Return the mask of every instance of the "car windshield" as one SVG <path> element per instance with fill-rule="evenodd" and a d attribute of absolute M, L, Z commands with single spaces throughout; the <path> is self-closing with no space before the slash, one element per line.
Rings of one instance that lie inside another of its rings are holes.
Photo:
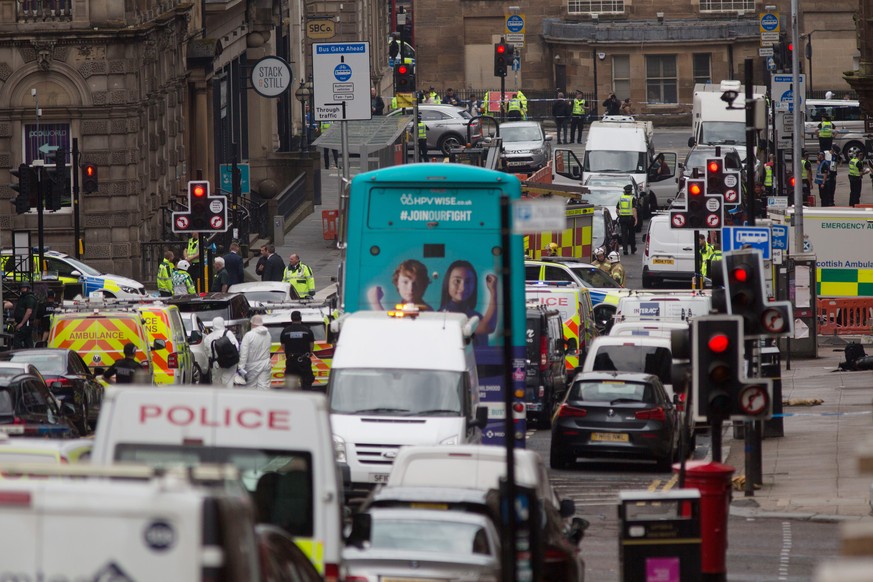
<path fill-rule="evenodd" d="M 63 257 L 63 261 L 71 265 L 77 270 L 79 270 L 82 274 L 92 276 L 99 276 L 103 274 L 99 271 L 75 259 L 68 257 Z"/>
<path fill-rule="evenodd" d="M 445 414 L 451 416 L 461 416 L 464 412 L 464 377 L 461 372 L 407 369 L 335 369 L 331 371 L 329 390 L 331 411 L 338 414 L 372 414 L 405 416 Z"/>
<path fill-rule="evenodd" d="M 482 526 L 474 523 L 452 522 L 440 520 L 387 518 L 373 517 L 371 529 L 370 547 L 377 549 L 389 549 L 443 554 L 447 556 L 468 555 L 473 554 L 486 555 L 490 554 L 487 532 Z"/>
<path fill-rule="evenodd" d="M 745 123 L 742 121 L 709 121 L 702 124 L 702 130 L 701 143 L 711 145 L 727 144 L 728 145 L 741 145 L 745 144 L 746 134 Z"/>
<path fill-rule="evenodd" d="M 685 167 L 689 170 L 695 168 L 703 168 L 706 164 L 706 159 L 716 157 L 714 149 L 695 149 L 690 152 L 685 163 Z M 740 169 L 737 165 L 737 161 L 738 154 L 735 154 L 733 148 L 730 148 L 730 153 L 735 155 L 729 155 L 723 148 L 721 154 L 726 159 L 725 166 L 729 169 Z"/>
<path fill-rule="evenodd" d="M 613 207 L 617 204 L 624 191 L 619 187 L 589 187 L 589 192 L 581 196 L 583 200 L 596 206 Z"/>
<path fill-rule="evenodd" d="M 574 274 L 587 286 L 593 288 L 619 288 L 622 286 L 598 267 L 591 266 L 585 267 L 570 267 Z"/>
<path fill-rule="evenodd" d="M 29 351 L 25 352 L 15 353 L 9 355 L 8 360 L 15 363 L 29 363 L 36 367 L 39 372 L 44 375 L 55 375 L 67 373 L 67 360 L 66 353 L 36 353 Z"/>
<path fill-rule="evenodd" d="M 581 381 L 574 384 L 568 397 L 569 400 L 594 402 L 612 402 L 618 399 L 641 402 L 651 403 L 655 401 L 655 395 L 653 387 L 649 384 L 643 383 L 635 383 L 620 381 Z"/>
<path fill-rule="evenodd" d="M 665 384 L 672 384 L 671 372 L 672 368 L 672 355 L 670 349 L 664 347 L 630 344 L 632 345 L 621 345 L 601 346 L 597 349 L 593 364 L 593 371 L 610 371 L 643 373 L 655 375 Z"/>
<path fill-rule="evenodd" d="M 141 443 L 121 443 L 115 449 L 115 461 L 137 463 L 153 466 L 185 466 L 190 467 L 202 464 L 231 464 L 239 470 L 241 483 L 251 495 L 259 523 L 270 523 L 281 527 L 293 535 L 311 536 L 313 532 L 313 482 L 311 457 L 309 453 L 293 451 L 251 449 L 214 446 L 147 444 Z"/>
<path fill-rule="evenodd" d="M 623 190 L 624 186 L 632 183 L 632 178 L 628 176 L 619 176 L 595 175 L 589 178 L 584 184 L 589 187 L 604 186 L 618 187 L 619 189 Z"/>
<path fill-rule="evenodd" d="M 626 151 L 593 150 L 585 152 L 583 172 L 612 172 L 645 173 L 647 165 L 644 152 Z"/>
<path fill-rule="evenodd" d="M 539 141 L 543 141 L 543 136 L 540 127 L 529 125 L 524 126 L 504 127 L 500 127 L 500 135 L 504 143 L 522 142 Z"/>

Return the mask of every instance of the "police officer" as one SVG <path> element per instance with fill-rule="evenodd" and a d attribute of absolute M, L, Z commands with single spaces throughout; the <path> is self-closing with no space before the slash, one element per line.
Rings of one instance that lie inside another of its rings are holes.
<path fill-rule="evenodd" d="M 283 329 L 280 335 L 280 341 L 284 349 L 286 360 L 286 379 L 292 376 L 298 376 L 302 390 L 307 391 L 311 390 L 314 379 L 311 362 L 311 355 L 314 350 L 314 335 L 307 325 L 302 324 L 302 317 L 300 311 L 291 312 L 291 323 Z"/>
<path fill-rule="evenodd" d="M 522 107 L 520 99 L 516 96 L 509 100 L 507 111 L 507 119 L 510 121 L 520 121 L 524 119 Z"/>
<path fill-rule="evenodd" d="M 183 259 L 178 262 L 176 266 L 176 271 L 173 275 L 172 281 L 173 283 L 173 291 L 174 295 L 196 294 L 196 289 L 189 273 L 187 272 L 190 267 L 189 263 Z"/>
<path fill-rule="evenodd" d="M 14 348 L 31 348 L 34 346 L 33 337 L 33 323 L 35 319 L 35 312 L 37 305 L 37 301 L 35 296 L 32 292 L 31 284 L 25 281 L 21 283 L 19 287 L 20 295 L 15 305 L 13 316 L 15 322 L 13 344 Z"/>
<path fill-rule="evenodd" d="M 582 91 L 577 89 L 576 94 L 572 102 L 571 117 L 570 143 L 582 143 L 582 135 L 584 127 L 584 119 L 586 111 L 586 101 L 583 97 Z"/>
<path fill-rule="evenodd" d="M 123 348 L 124 357 L 116 361 L 103 374 L 103 378 L 108 381 L 115 377 L 115 383 L 120 384 L 133 384 L 136 372 L 142 369 L 142 365 L 135 360 L 136 346 L 131 343 L 126 343 Z"/>
<path fill-rule="evenodd" d="M 707 272 L 707 264 L 710 260 L 714 251 L 714 246 L 707 241 L 706 235 L 702 234 L 699 234 L 699 251 L 701 259 L 701 268 L 700 273 L 705 276 Z"/>
<path fill-rule="evenodd" d="M 157 289 L 162 297 L 172 296 L 173 290 L 172 278 L 174 270 L 173 264 L 174 256 L 173 251 L 167 250 L 164 254 L 164 258 L 159 265 L 157 273 Z"/>
<path fill-rule="evenodd" d="M 801 172 L 802 190 L 805 199 L 811 194 L 812 174 L 812 169 L 808 151 L 804 151 L 801 160 Z"/>
<path fill-rule="evenodd" d="M 299 298 L 312 297 L 315 293 L 315 286 L 313 273 L 311 268 L 300 261 L 300 256 L 293 252 L 289 257 L 289 263 L 287 268 L 285 268 L 282 281 L 290 284 L 295 290 Z"/>
<path fill-rule="evenodd" d="M 637 210 L 634 202 L 633 191 L 633 185 L 627 184 L 616 206 L 619 224 L 621 228 L 622 236 L 622 243 L 624 255 L 628 255 L 628 246 L 630 246 L 632 253 L 636 253 L 635 230 L 638 220 Z"/>
<path fill-rule="evenodd" d="M 202 265 L 200 261 L 200 232 L 193 232 L 188 240 L 186 248 L 183 254 L 185 259 L 190 263 L 189 272 L 196 285 L 202 285 L 204 289 L 203 280 L 203 272 Z"/>
<path fill-rule="evenodd" d="M 419 153 L 419 160 L 422 162 L 427 162 L 428 147 L 427 142 L 427 126 L 422 120 L 420 113 L 417 122 L 417 137 Z"/>
<path fill-rule="evenodd" d="M 822 120 L 818 125 L 818 134 L 820 151 L 826 152 L 831 150 L 835 131 L 833 124 L 828 115 L 823 115 Z"/>
<path fill-rule="evenodd" d="M 770 153 L 768 160 L 764 165 L 764 172 L 763 185 L 767 196 L 773 196 L 773 189 L 774 181 L 773 183 L 774 171 L 774 156 Z"/>
<path fill-rule="evenodd" d="M 848 166 L 848 175 L 850 187 L 849 205 L 853 207 L 860 202 L 860 197 L 862 184 L 861 169 L 861 160 L 859 159 L 857 151 L 854 151 L 851 156 Z"/>

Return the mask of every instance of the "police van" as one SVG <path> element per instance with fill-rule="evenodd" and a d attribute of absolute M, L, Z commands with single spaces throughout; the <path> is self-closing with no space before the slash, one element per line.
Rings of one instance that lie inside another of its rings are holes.
<path fill-rule="evenodd" d="M 341 543 L 341 522 L 342 488 L 335 458 L 326 400 L 322 394 L 281 391 L 238 390 L 200 386 L 168 386 L 158 390 L 144 386 L 118 387 L 108 389 L 101 411 L 92 456 L 93 463 L 143 463 L 154 466 L 185 464 L 195 466 L 205 463 L 228 463 L 237 466 L 243 484 L 255 503 L 259 522 L 273 524 L 286 530 L 327 581 L 338 580 Z"/>
<path fill-rule="evenodd" d="M 202 467 L 189 471 L 173 470 L 158 473 L 147 466 L 31 465 L 3 465 L 4 479 L 0 479 L 0 547 L 4 548 L 0 569 L 0 580 L 106 581 L 163 580 L 178 582 L 201 582 L 207 580 L 246 582 L 260 579 L 258 551 L 251 508 L 238 484 L 236 472 L 227 467 Z"/>

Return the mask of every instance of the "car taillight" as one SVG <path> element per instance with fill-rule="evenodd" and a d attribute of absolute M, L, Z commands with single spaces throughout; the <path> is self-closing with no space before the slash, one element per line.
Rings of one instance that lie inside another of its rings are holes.
<path fill-rule="evenodd" d="M 178 354 L 175 352 L 173 352 L 168 355 L 167 359 L 168 367 L 172 369 L 178 368 Z"/>
<path fill-rule="evenodd" d="M 650 242 L 651 236 L 652 235 L 648 234 L 644 237 L 645 239 L 645 243 L 644 254 L 647 258 L 648 257 L 650 252 Z"/>
<path fill-rule="evenodd" d="M 540 351 L 540 371 L 546 371 L 548 364 L 548 339 L 546 335 L 541 336 Z"/>
<path fill-rule="evenodd" d="M 327 563 L 325 566 L 325 571 L 324 578 L 325 582 L 340 582 L 340 574 L 339 565 L 335 564 Z M 363 582 L 367 582 L 367 578 L 362 578 Z"/>
<path fill-rule="evenodd" d="M 681 393 L 679 396 L 679 401 L 676 405 L 676 407 L 679 412 L 683 412 L 685 409 L 686 393 Z"/>
<path fill-rule="evenodd" d="M 67 389 L 75 387 L 73 383 L 69 378 L 59 376 L 57 377 L 45 377 L 46 384 L 50 389 L 55 388 Z"/>
<path fill-rule="evenodd" d="M 558 418 L 571 417 L 583 417 L 587 415 L 587 410 L 585 409 L 574 407 L 566 404 L 562 404 L 558 410 L 557 416 Z"/>
<path fill-rule="evenodd" d="M 13 425 L 22 425 L 26 424 L 26 421 L 25 421 L 19 417 L 15 416 L 13 420 Z"/>
<path fill-rule="evenodd" d="M 657 408 L 639 411 L 635 413 L 635 418 L 638 420 L 650 420 L 663 421 L 666 419 L 666 415 L 664 409 L 660 407 Z"/>

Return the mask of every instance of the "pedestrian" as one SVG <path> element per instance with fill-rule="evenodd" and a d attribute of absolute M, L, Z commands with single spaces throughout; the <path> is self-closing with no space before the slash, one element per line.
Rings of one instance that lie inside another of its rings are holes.
<path fill-rule="evenodd" d="M 630 116 L 634 115 L 634 111 L 631 105 L 631 103 L 629 96 L 623 101 L 621 105 L 620 112 L 622 115 L 626 115 Z"/>
<path fill-rule="evenodd" d="M 187 243 L 186 248 L 182 257 L 190 263 L 189 273 L 195 281 L 195 286 L 205 290 L 205 283 L 203 280 L 203 271 L 202 264 L 200 260 L 200 243 L 201 241 L 199 232 L 192 232 Z"/>
<path fill-rule="evenodd" d="M 586 101 L 581 90 L 577 89 L 573 101 L 572 99 L 571 116 L 570 143 L 582 143 L 582 135 L 584 127 L 584 122 L 586 111 Z"/>
<path fill-rule="evenodd" d="M 144 370 L 143 365 L 135 360 L 135 356 L 137 349 L 135 345 L 128 342 L 123 347 L 123 358 L 116 361 L 102 374 L 103 380 L 110 381 L 114 376 L 116 384 L 132 384 L 135 380 L 136 372 Z"/>
<path fill-rule="evenodd" d="M 763 184 L 766 196 L 773 196 L 774 178 L 774 155 L 769 153 L 768 160 L 764 165 L 763 168 L 764 169 Z"/>
<path fill-rule="evenodd" d="M 605 108 L 605 114 L 611 116 L 620 114 L 621 104 L 613 91 L 602 104 Z"/>
<path fill-rule="evenodd" d="M 421 116 L 419 113 L 416 129 L 417 127 L 417 138 L 419 154 L 419 160 L 422 162 L 427 162 L 428 147 L 427 140 L 427 126 L 422 120 Z"/>
<path fill-rule="evenodd" d="M 262 277 L 262 280 L 267 281 L 274 281 L 279 282 L 283 280 L 285 266 L 284 262 L 279 255 L 276 254 L 275 244 L 266 244 L 267 256 L 265 266 Z"/>
<path fill-rule="evenodd" d="M 266 244 L 260 248 L 259 252 L 260 254 L 256 266 L 255 270 L 257 275 L 260 276 L 262 281 L 265 280 L 264 273 L 266 268 L 267 260 L 269 255 L 268 250 Z"/>
<path fill-rule="evenodd" d="M 188 272 L 191 264 L 187 261 L 183 259 L 177 263 L 175 272 L 174 272 L 172 281 L 173 285 L 173 295 L 189 295 L 196 294 L 196 289 L 193 280 Z"/>
<path fill-rule="evenodd" d="M 164 257 L 159 266 L 157 272 L 157 286 L 160 296 L 165 297 L 172 296 L 173 292 L 172 278 L 174 270 L 173 264 L 174 258 L 174 253 L 170 250 L 164 251 Z"/>
<path fill-rule="evenodd" d="M 330 164 L 329 159 L 331 152 L 332 154 L 335 168 L 339 168 L 339 154 L 338 150 L 325 147 L 323 150 L 323 156 L 325 169 L 330 169 Z M 331 122 L 320 122 L 320 135 L 324 135 L 331 126 Z"/>
<path fill-rule="evenodd" d="M 384 108 L 385 106 L 384 101 L 381 96 L 377 94 L 376 88 L 371 88 L 371 114 L 374 116 L 380 116 L 384 115 Z"/>
<path fill-rule="evenodd" d="M 443 99 L 443 103 L 452 105 L 457 106 L 465 106 L 465 104 L 457 95 L 452 88 L 447 88 L 446 93 Z"/>
<path fill-rule="evenodd" d="M 271 359 L 271 336 L 268 329 L 263 325 L 263 319 L 259 314 L 251 318 L 251 330 L 245 334 L 240 345 L 240 359 L 237 372 L 238 377 L 245 379 L 245 388 L 264 390 L 270 390 L 272 364 Z M 233 382 L 238 383 L 239 379 Z"/>
<path fill-rule="evenodd" d="M 857 151 L 852 151 L 848 167 L 848 175 L 850 187 L 849 204 L 852 208 L 853 207 L 860 203 L 860 197 L 862 184 L 861 167 L 861 160 L 859 159 Z"/>
<path fill-rule="evenodd" d="M 294 376 L 298 377 L 301 389 L 305 391 L 311 390 L 314 379 L 312 368 L 311 355 L 314 350 L 315 340 L 314 335 L 310 328 L 302 323 L 301 311 L 294 310 L 291 314 L 291 323 L 283 329 L 280 335 L 280 341 L 284 349 L 286 361 L 285 375 L 287 384 L 289 377 Z"/>
<path fill-rule="evenodd" d="M 804 199 L 806 199 L 811 195 L 812 179 L 812 172 L 811 163 L 809 159 L 809 151 L 803 151 L 801 161 L 801 174 L 802 188 Z"/>
<path fill-rule="evenodd" d="M 315 296 L 315 284 L 312 270 L 309 266 L 302 263 L 298 254 L 292 253 L 289 257 L 288 267 L 284 271 L 282 281 L 290 284 L 294 289 L 299 299 Z"/>
<path fill-rule="evenodd" d="M 827 193 L 828 206 L 835 206 L 835 195 L 836 183 L 838 172 L 838 158 L 839 154 L 833 150 L 831 152 L 831 158 L 829 162 L 827 178 L 825 182 Z"/>
<path fill-rule="evenodd" d="M 239 243 L 233 242 L 229 248 L 229 252 L 224 255 L 225 267 L 229 276 L 229 284 L 234 285 L 244 282 L 244 263 L 241 254 L 241 249 Z"/>
<path fill-rule="evenodd" d="M 238 365 L 234 364 L 227 367 L 222 367 L 219 363 L 218 355 L 214 346 L 216 341 L 223 337 L 227 337 L 232 346 L 236 348 L 238 355 L 240 347 L 239 342 L 234 333 L 226 328 L 226 323 L 223 317 L 218 316 L 213 318 L 212 323 L 212 331 L 204 338 L 204 342 L 209 358 L 212 384 L 229 388 L 233 387 Z"/>
<path fill-rule="evenodd" d="M 820 151 L 817 155 L 817 163 L 814 178 L 814 183 L 818 186 L 820 205 L 823 207 L 827 206 L 826 201 L 827 199 L 826 184 L 827 175 L 829 170 L 829 163 L 825 158 L 824 152 Z"/>
<path fill-rule="evenodd" d="M 558 92 L 552 107 L 552 115 L 556 124 L 557 130 L 557 144 L 568 143 L 573 143 L 567 138 L 571 111 L 570 105 L 565 98 L 563 92 Z"/>
<path fill-rule="evenodd" d="M 52 315 L 59 311 L 56 294 L 52 289 L 46 290 L 46 298 L 44 303 L 38 303 L 37 312 L 37 318 L 39 322 L 39 331 L 38 335 L 40 345 L 45 346 L 47 342 L 50 330 L 51 320 Z"/>
<path fill-rule="evenodd" d="M 31 283 L 25 281 L 20 284 L 19 289 L 20 294 L 14 308 L 13 317 L 15 322 L 13 342 L 13 347 L 18 348 L 32 348 L 34 344 L 33 339 L 33 324 L 35 320 L 35 313 L 37 305 L 37 300 L 32 291 Z"/>
<path fill-rule="evenodd" d="M 818 124 L 818 128 L 817 132 L 819 141 L 819 147 L 821 151 L 829 152 L 832 148 L 834 135 L 837 133 L 833 124 L 831 121 L 829 116 L 825 114 L 822 117 L 822 121 Z"/>
<path fill-rule="evenodd" d="M 210 291 L 217 292 L 226 293 L 229 286 L 229 276 L 225 267 L 225 260 L 221 257 L 216 257 L 213 263 L 215 271 Z"/>
<path fill-rule="evenodd" d="M 624 255 L 628 254 L 629 245 L 632 253 L 636 253 L 635 228 L 638 222 L 638 216 L 633 194 L 633 185 L 627 184 L 624 188 L 623 193 L 616 206 L 619 224 L 621 228 L 622 236 L 622 243 Z"/>

